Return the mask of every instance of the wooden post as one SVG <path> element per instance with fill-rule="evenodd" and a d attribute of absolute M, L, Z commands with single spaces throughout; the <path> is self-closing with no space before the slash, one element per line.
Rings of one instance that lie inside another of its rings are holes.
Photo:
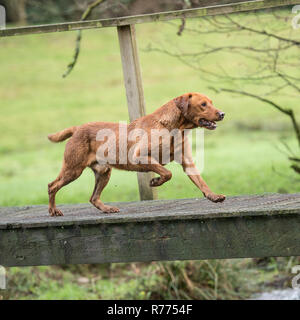
<path fill-rule="evenodd" d="M 128 107 L 130 122 L 146 114 L 141 72 L 139 61 L 134 25 L 117 26 L 122 61 L 124 80 L 125 84 Z M 153 173 L 137 173 L 140 197 L 141 200 L 152 200 L 156 198 L 155 191 L 150 187 L 149 183 L 153 176 Z"/>

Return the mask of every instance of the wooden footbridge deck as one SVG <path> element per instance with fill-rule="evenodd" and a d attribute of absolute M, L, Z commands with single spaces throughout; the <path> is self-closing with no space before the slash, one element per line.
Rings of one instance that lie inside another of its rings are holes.
<path fill-rule="evenodd" d="M 114 203 L 122 209 L 118 214 L 103 214 L 89 204 L 69 205 L 60 206 L 64 213 L 64 217 L 48 217 L 47 206 L 5 207 L 0 208 L 0 265 L 13 266 L 121 262 L 154 261 L 159 260 L 214 259 L 252 257 L 285 256 L 300 255 L 300 194 L 269 194 L 265 195 L 230 197 L 224 203 L 214 204 L 205 199 L 160 200 L 124 203 Z"/>

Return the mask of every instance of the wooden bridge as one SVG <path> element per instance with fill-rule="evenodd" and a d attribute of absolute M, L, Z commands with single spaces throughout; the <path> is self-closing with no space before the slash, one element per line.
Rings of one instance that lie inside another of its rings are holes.
<path fill-rule="evenodd" d="M 220 204 L 211 203 L 205 199 L 169 200 L 155 200 L 155 195 L 149 185 L 149 174 L 139 173 L 138 178 L 141 199 L 147 201 L 117 204 L 122 210 L 117 214 L 103 214 L 88 204 L 61 206 L 66 216 L 53 218 L 49 217 L 47 206 L 32 206 L 9 208 L 0 208 L 0 265 L 13 266 L 117 262 L 168 260 L 228 258 L 283 256 L 300 255 L 300 194 L 275 194 L 256 196 L 233 197 Z M 220 5 L 208 6 L 209 1 L 202 1 L 207 5 L 194 9 L 119 18 L 4 29 L 0 31 L 0 37 L 108 27 L 117 27 L 120 47 L 130 120 L 134 120 L 146 113 L 134 25 L 139 23 L 170 20 L 240 12 L 250 12 L 255 10 L 299 4 L 299 0 L 256 0 L 248 1 L 233 0 L 220 1 Z"/>
<path fill-rule="evenodd" d="M 266 195 L 231 197 L 223 203 L 215 204 L 205 199 L 160 200 L 124 203 L 116 203 L 122 209 L 118 214 L 103 214 L 89 204 L 71 205 L 60 206 L 66 216 L 53 218 L 48 215 L 47 205 L 9 208 L 0 208 L 0 265 L 9 266 L 20 266 L 117 262 L 135 262 L 139 261 L 213 259 L 280 256 L 300 256 L 300 194 L 270 194 Z"/>

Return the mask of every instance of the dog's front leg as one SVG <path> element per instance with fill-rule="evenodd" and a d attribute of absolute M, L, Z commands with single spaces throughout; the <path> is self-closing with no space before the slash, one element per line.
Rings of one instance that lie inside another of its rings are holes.
<path fill-rule="evenodd" d="M 219 195 L 212 192 L 204 180 L 201 176 L 199 171 L 194 162 L 192 158 L 192 154 L 190 148 L 186 144 L 185 148 L 185 152 L 182 158 L 182 166 L 184 171 L 195 185 L 200 189 L 205 197 L 210 200 L 214 202 L 220 202 L 224 201 L 226 197 L 223 195 Z"/>
<path fill-rule="evenodd" d="M 219 195 L 212 192 L 204 180 L 201 176 L 200 173 L 194 163 L 192 165 L 190 164 L 187 166 L 183 165 L 183 168 L 186 173 L 191 180 L 202 192 L 205 197 L 210 200 L 214 202 L 220 202 L 224 201 L 226 197 L 223 195 Z"/>

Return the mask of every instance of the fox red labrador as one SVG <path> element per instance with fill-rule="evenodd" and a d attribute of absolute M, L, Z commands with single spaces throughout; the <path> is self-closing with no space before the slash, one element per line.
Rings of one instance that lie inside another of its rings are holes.
<path fill-rule="evenodd" d="M 150 187 L 158 187 L 172 178 L 172 173 L 163 166 L 174 159 L 180 163 L 191 180 L 202 192 L 205 197 L 214 202 L 221 202 L 225 200 L 225 196 L 216 194 L 212 192 L 201 176 L 193 161 L 190 147 L 185 134 L 179 134 L 201 126 L 210 130 L 216 129 L 216 122 L 223 120 L 225 113 L 216 108 L 208 97 L 199 93 L 186 93 L 170 101 L 151 114 L 140 118 L 128 124 L 130 125 L 105 122 L 93 122 L 68 128 L 60 132 L 47 136 L 51 142 L 60 142 L 70 138 L 66 145 L 62 168 L 57 178 L 48 185 L 49 201 L 49 212 L 51 216 L 62 216 L 62 212 L 56 207 L 55 200 L 56 193 L 64 186 L 78 178 L 86 167 L 91 168 L 95 175 L 95 186 L 90 201 L 95 207 L 106 213 L 119 212 L 118 208 L 106 205 L 100 200 L 100 195 L 110 179 L 112 168 L 131 171 L 144 172 L 153 172 L 159 175 L 150 181 Z M 154 139 L 153 132 L 165 132 L 158 139 Z M 163 157 L 165 146 L 168 151 L 167 157 Z M 166 135 L 166 132 L 173 132 L 177 130 L 175 135 Z M 177 153 L 179 149 L 184 151 Z M 178 153 L 181 158 L 178 160 Z"/>

